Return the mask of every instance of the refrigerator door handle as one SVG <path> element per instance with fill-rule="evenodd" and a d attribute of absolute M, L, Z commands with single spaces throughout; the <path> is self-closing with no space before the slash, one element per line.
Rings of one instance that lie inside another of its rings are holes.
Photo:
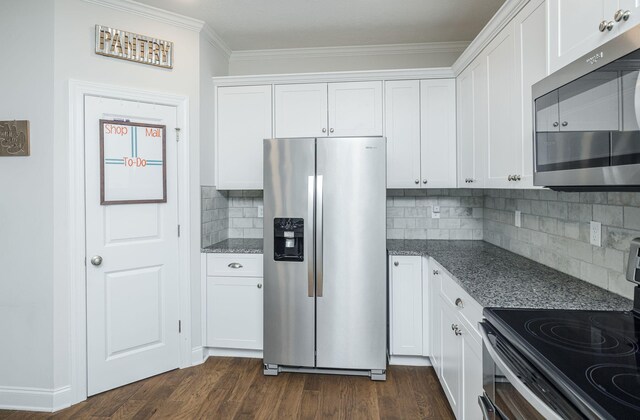
<path fill-rule="evenodd" d="M 313 247 L 314 243 L 313 234 L 314 212 L 314 200 L 315 178 L 314 176 L 308 176 L 308 217 L 306 231 L 311 233 L 307 241 L 307 255 L 308 277 L 308 297 L 315 297 L 314 282 L 314 256 Z"/>
<path fill-rule="evenodd" d="M 316 276 L 317 280 L 316 297 L 323 297 L 323 175 L 317 175 L 316 204 Z"/>

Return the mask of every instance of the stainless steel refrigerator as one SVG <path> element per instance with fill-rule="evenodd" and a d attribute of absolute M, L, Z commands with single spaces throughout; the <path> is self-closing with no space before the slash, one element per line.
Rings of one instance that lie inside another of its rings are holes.
<path fill-rule="evenodd" d="M 264 375 L 276 375 L 282 371 L 293 371 L 368 375 L 373 379 L 382 380 L 386 378 L 387 321 L 386 242 L 386 147 L 384 137 L 357 138 L 314 138 L 268 139 L 264 142 Z"/>

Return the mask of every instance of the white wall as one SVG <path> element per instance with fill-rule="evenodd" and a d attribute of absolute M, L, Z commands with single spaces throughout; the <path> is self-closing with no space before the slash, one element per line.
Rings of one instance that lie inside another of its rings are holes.
<path fill-rule="evenodd" d="M 16 387 L 50 389 L 52 382 L 53 334 L 52 315 L 53 265 L 53 161 L 51 157 L 54 149 L 52 140 L 53 124 L 53 3 L 45 0 L 12 0 L 3 2 L 0 17 L 0 38 L 4 41 L 0 64 L 0 120 L 30 119 L 31 157 L 0 157 L 0 406 L 11 403 L 12 395 L 9 390 Z"/>
<path fill-rule="evenodd" d="M 293 49 L 287 50 L 271 50 L 252 52 L 237 51 L 232 54 L 229 65 L 229 75 L 279 74 L 336 71 L 355 71 L 401 69 L 439 67 L 450 67 L 462 52 L 466 43 L 456 43 L 449 45 L 427 45 L 410 48 L 400 46 L 366 47 L 326 48 Z"/>
<path fill-rule="evenodd" d="M 158 92 L 189 96 L 189 111 L 190 137 L 184 139 L 189 144 L 190 168 L 189 191 L 191 204 L 191 247 L 189 251 L 192 280 L 199 282 L 200 217 L 199 200 L 200 171 L 199 156 L 199 32 L 79 0 L 55 0 L 55 134 L 53 140 L 53 200 L 55 224 L 53 242 L 57 245 L 47 253 L 53 252 L 54 266 L 54 329 L 55 337 L 54 360 L 54 387 L 58 388 L 70 384 L 69 333 L 69 255 L 70 251 L 67 235 L 67 230 L 70 222 L 68 214 L 70 197 L 69 186 L 69 93 L 69 80 L 73 79 Z M 174 42 L 174 68 L 170 70 L 96 55 L 94 51 L 94 27 L 96 23 L 168 40 Z"/>

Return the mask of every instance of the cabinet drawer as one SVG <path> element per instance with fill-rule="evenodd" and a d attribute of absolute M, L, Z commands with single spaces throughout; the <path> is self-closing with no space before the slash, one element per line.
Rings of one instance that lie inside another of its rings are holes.
<path fill-rule="evenodd" d="M 475 332 L 475 334 L 479 336 L 478 326 L 476 325 L 482 320 L 482 306 L 479 304 L 467 293 L 445 272 L 440 269 L 442 279 L 440 293 L 445 302 L 456 308 L 459 314 L 466 320 L 469 325 Z"/>
<path fill-rule="evenodd" d="M 207 276 L 255 277 L 263 277 L 263 254 L 207 254 Z"/>

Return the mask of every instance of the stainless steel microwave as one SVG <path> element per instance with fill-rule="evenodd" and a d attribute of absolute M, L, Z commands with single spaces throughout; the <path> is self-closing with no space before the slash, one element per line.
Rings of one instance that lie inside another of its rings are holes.
<path fill-rule="evenodd" d="M 640 24 L 532 86 L 534 118 L 534 185 L 569 191 L 592 190 L 640 190 Z"/>

